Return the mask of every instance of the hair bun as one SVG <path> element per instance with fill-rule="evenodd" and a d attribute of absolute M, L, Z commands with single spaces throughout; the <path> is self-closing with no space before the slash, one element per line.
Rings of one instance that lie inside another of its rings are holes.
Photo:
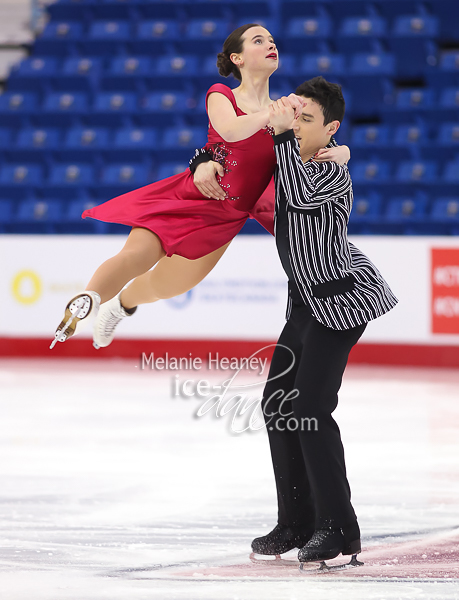
<path fill-rule="evenodd" d="M 233 71 L 234 65 L 227 55 L 222 52 L 217 55 L 217 67 L 220 75 L 224 77 L 228 77 Z"/>

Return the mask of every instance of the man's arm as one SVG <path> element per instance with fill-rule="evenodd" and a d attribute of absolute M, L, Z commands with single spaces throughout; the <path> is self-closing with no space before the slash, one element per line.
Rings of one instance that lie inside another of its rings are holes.
<path fill-rule="evenodd" d="M 306 210 L 315 208 L 324 203 L 346 194 L 352 185 L 347 167 L 331 162 L 321 163 L 309 162 L 306 168 L 300 157 L 299 146 L 292 129 L 278 135 L 274 136 L 274 145 L 279 168 L 278 175 L 285 192 L 288 203 L 293 207 Z"/>
<path fill-rule="evenodd" d="M 207 162 L 212 161 L 212 157 L 208 151 L 205 148 L 195 149 L 195 155 L 190 159 L 189 164 L 189 168 L 192 174 L 194 174 L 196 170 L 198 165 Z"/>
<path fill-rule="evenodd" d="M 192 181 L 202 195 L 208 198 L 212 198 L 218 200 L 224 200 L 226 197 L 226 192 L 219 184 L 217 180 L 217 175 L 223 178 L 224 172 L 223 166 L 212 160 L 212 155 L 204 148 L 196 149 L 194 157 L 189 162 L 189 167 L 194 176 Z"/>

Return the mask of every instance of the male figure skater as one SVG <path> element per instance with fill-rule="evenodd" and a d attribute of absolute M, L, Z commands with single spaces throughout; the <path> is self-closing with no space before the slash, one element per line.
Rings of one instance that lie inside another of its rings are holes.
<path fill-rule="evenodd" d="M 337 405 L 339 388 L 350 351 L 364 332 L 367 322 L 382 315 L 395 306 L 397 300 L 377 269 L 365 255 L 347 240 L 347 226 L 353 199 L 352 184 L 348 168 L 332 162 L 317 163 L 311 159 L 321 147 L 337 145 L 332 136 L 337 132 L 344 116 L 345 104 L 340 86 L 317 77 L 300 85 L 296 93 L 308 101 L 301 116 L 295 121 L 292 110 L 282 98 L 272 105 L 270 125 L 275 129 L 274 143 L 278 166 L 275 175 L 276 190 L 275 231 L 278 252 L 289 281 L 287 320 L 274 353 L 262 403 L 269 438 L 278 497 L 278 523 L 272 532 L 251 542 L 253 551 L 262 554 L 279 554 L 298 547 L 300 562 L 321 561 L 342 555 L 355 555 L 361 551 L 360 531 L 351 501 L 339 428 L 332 415 Z"/>

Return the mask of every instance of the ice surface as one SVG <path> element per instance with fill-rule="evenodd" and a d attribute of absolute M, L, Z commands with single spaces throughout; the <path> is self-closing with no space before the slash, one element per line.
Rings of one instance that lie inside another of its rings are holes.
<path fill-rule="evenodd" d="M 249 559 L 251 538 L 267 533 L 276 523 L 275 493 L 266 431 L 235 433 L 231 430 L 231 416 L 194 416 L 203 399 L 172 397 L 174 372 L 141 371 L 140 361 L 28 360 L 1 360 L 0 365 L 0 596 L 1 600 L 139 600 L 157 598 L 184 600 L 242 600 L 351 599 L 459 598 L 459 373 L 452 370 L 350 367 L 346 373 L 336 417 L 342 431 L 353 501 L 361 525 L 364 567 L 334 574 L 300 573 L 294 551 L 276 562 L 253 562 Z M 226 379 L 221 372 L 179 372 L 180 381 L 206 379 L 216 385 Z M 260 396 L 262 381 L 251 393 Z M 243 382 L 256 383 L 247 373 Z"/>

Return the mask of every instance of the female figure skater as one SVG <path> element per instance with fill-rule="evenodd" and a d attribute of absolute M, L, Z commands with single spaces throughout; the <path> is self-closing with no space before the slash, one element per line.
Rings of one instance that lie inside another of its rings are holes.
<path fill-rule="evenodd" d="M 159 277 L 159 288 L 165 273 L 148 272 L 163 257 L 183 258 L 176 269 L 166 269 L 168 279 L 174 281 L 195 262 L 192 273 L 177 285 L 175 291 L 163 292 L 162 297 L 177 295 L 196 285 L 213 267 L 251 214 L 257 201 L 270 182 L 276 164 L 269 127 L 269 77 L 278 68 L 278 54 L 273 38 L 266 29 L 253 23 L 236 29 L 226 40 L 217 62 L 220 72 L 227 75 L 231 72 L 242 84 L 233 92 L 221 83 L 211 87 L 206 98 L 210 123 L 208 145 L 213 150 L 214 158 L 224 166 L 221 184 L 226 193 L 226 199 L 219 203 L 201 193 L 193 183 L 192 174 L 188 171 L 118 197 L 83 213 L 83 218 L 89 217 L 133 226 L 121 252 L 103 263 L 94 274 L 85 291 L 72 298 L 66 307 L 64 317 L 57 330 L 51 348 L 58 341 L 64 341 L 74 334 L 81 322 L 96 314 L 101 303 L 114 299 L 96 324 L 94 342 L 99 346 L 109 345 L 117 320 L 113 318 L 113 304 L 122 317 L 134 311 L 137 305 L 158 300 L 152 280 Z M 292 94 L 289 101 L 298 113 L 303 107 L 302 101 Z M 272 231 L 272 213 L 265 213 L 264 226 Z M 123 293 L 123 306 L 117 296 L 127 282 L 138 277 Z M 237 168 L 238 161 L 243 159 L 244 168 Z"/>

